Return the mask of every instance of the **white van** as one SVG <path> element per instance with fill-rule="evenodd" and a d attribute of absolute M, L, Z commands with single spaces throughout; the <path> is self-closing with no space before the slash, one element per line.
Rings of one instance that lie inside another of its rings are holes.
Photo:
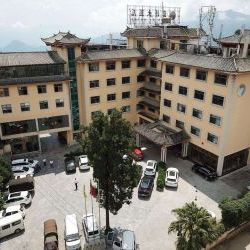
<path fill-rule="evenodd" d="M 100 239 L 100 231 L 96 221 L 95 215 L 91 213 L 87 214 L 88 215 L 83 216 L 82 222 L 83 228 L 86 238 L 87 241 L 94 239 Z"/>
<path fill-rule="evenodd" d="M 1 219 L 0 220 L 0 238 L 2 238 L 9 235 L 16 233 L 18 233 L 24 230 L 25 230 L 22 214 L 21 213 L 17 213 L 10 216 L 5 217 Z"/>
<path fill-rule="evenodd" d="M 137 248 L 137 246 L 134 232 L 129 230 L 125 230 L 119 234 L 116 238 L 113 243 L 113 249 L 116 250 L 136 250 Z"/>
<path fill-rule="evenodd" d="M 77 218 L 75 214 L 70 214 L 72 215 L 66 215 L 65 220 L 65 242 L 66 250 L 80 249 L 81 248 L 81 244 L 80 239 L 78 227 Z"/>

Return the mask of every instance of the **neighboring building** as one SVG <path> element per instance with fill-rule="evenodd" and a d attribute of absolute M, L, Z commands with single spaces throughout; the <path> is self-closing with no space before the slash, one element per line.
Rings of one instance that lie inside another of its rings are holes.
<path fill-rule="evenodd" d="M 59 137 L 63 137 L 70 144 L 72 141 L 72 133 L 69 91 L 69 77 L 65 74 L 64 67 L 65 61 L 59 57 L 58 53 L 54 51 L 48 52 L 34 52 L 0 53 L 0 141 L 11 146 L 12 153 L 22 153 L 41 150 L 40 135 L 47 133 L 58 133 Z"/>

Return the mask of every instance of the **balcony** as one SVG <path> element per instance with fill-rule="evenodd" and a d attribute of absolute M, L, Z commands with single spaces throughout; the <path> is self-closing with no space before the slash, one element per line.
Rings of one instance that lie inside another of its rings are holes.
<path fill-rule="evenodd" d="M 160 108 L 160 101 L 146 97 L 144 97 L 139 103 L 139 104 L 147 106 L 158 109 Z"/>
<path fill-rule="evenodd" d="M 146 82 L 142 88 L 140 88 L 141 90 L 146 91 L 153 92 L 157 94 L 160 94 L 161 92 L 161 86 L 159 85 L 154 84 L 156 83 L 150 82 Z"/>
<path fill-rule="evenodd" d="M 141 75 L 143 75 L 156 78 L 157 79 L 161 79 L 162 75 L 161 71 L 157 69 L 151 67 L 147 69 L 142 72 L 141 71 Z"/>

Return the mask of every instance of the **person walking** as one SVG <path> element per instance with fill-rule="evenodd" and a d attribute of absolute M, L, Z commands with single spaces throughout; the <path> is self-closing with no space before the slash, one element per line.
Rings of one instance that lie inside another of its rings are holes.
<path fill-rule="evenodd" d="M 74 182 L 75 186 L 75 191 L 78 190 L 78 182 L 76 178 L 75 178 Z"/>

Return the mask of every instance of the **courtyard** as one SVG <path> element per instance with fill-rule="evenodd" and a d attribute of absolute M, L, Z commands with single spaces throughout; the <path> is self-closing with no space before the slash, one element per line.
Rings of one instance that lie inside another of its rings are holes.
<path fill-rule="evenodd" d="M 215 214 L 218 220 L 220 217 L 220 211 L 217 204 L 226 196 L 236 196 L 239 192 L 241 187 L 231 180 L 234 173 L 219 179 L 214 182 L 208 182 L 199 176 L 194 174 L 191 170 L 192 162 L 178 158 L 170 152 L 167 156 L 167 165 L 178 168 L 180 172 L 179 189 L 165 189 L 164 192 L 158 192 L 155 185 L 151 198 L 147 200 L 138 199 L 137 194 L 137 188 L 135 188 L 131 205 L 124 205 L 117 215 L 111 215 L 110 218 L 111 227 L 127 229 L 135 231 L 136 238 L 140 250 L 175 250 L 176 235 L 172 234 L 168 235 L 168 228 L 170 224 L 175 218 L 171 211 L 182 206 L 187 202 L 195 201 L 199 205 L 204 207 Z M 1 240 L 1 250 L 12 250 L 16 249 L 24 250 L 43 249 L 43 221 L 53 218 L 57 221 L 59 238 L 59 249 L 64 249 L 64 219 L 67 214 L 75 213 L 77 217 L 81 236 L 82 249 L 84 249 L 85 240 L 81 220 L 82 217 L 85 212 L 85 205 L 83 187 L 85 186 L 87 195 L 86 202 L 87 211 L 91 213 L 91 198 L 89 192 L 90 180 L 92 177 L 92 169 L 87 172 L 79 172 L 78 168 L 75 174 L 66 175 L 64 169 L 64 153 L 70 150 L 62 147 L 57 149 L 51 149 L 43 154 L 33 157 L 41 161 L 45 158 L 54 161 L 54 167 L 45 166 L 42 170 L 35 178 L 35 194 L 31 206 L 26 210 L 25 227 L 25 232 L 17 236 L 11 236 Z M 145 145 L 144 156 L 144 161 L 139 162 L 144 168 L 148 159 L 160 160 L 160 153 L 158 149 L 150 144 Z M 105 226 L 105 211 L 101 208 L 100 212 L 101 216 L 101 227 Z M 98 220 L 98 204 L 93 198 L 93 210 Z M 74 181 L 75 177 L 79 183 L 79 190 L 75 191 Z M 236 173 L 238 177 L 241 171 L 246 171 L 247 167 Z"/>

